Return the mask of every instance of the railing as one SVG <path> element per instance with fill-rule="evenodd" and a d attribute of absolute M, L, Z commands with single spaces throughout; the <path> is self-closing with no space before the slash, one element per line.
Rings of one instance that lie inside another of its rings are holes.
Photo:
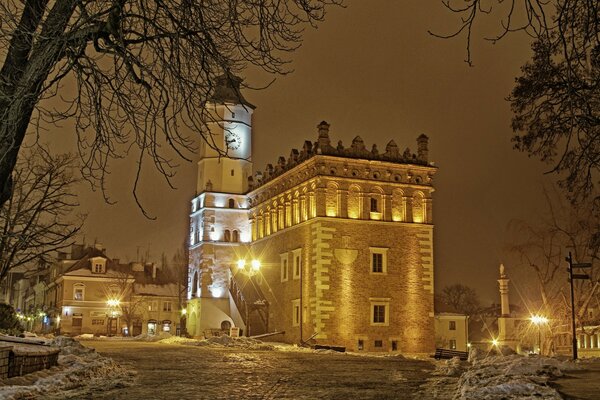
<path fill-rule="evenodd" d="M 237 307 L 246 326 L 246 332 L 248 336 L 250 333 L 250 317 L 252 313 L 256 313 L 260 319 L 266 332 L 268 332 L 269 326 L 269 319 L 268 315 L 269 305 L 262 292 L 258 286 L 254 284 L 251 277 L 249 277 L 247 282 L 252 284 L 252 289 L 257 299 L 251 302 L 247 299 L 243 291 L 246 286 L 240 287 L 233 275 L 230 280 L 229 290 L 233 300 Z"/>

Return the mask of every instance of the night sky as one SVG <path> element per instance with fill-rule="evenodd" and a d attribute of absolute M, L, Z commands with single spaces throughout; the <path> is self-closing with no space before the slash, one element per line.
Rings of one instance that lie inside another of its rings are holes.
<path fill-rule="evenodd" d="M 550 168 L 512 149 L 509 104 L 505 101 L 521 66 L 530 55 L 528 40 L 522 35 L 510 36 L 494 46 L 481 37 L 499 31 L 499 22 L 489 17 L 489 26 L 477 32 L 473 45 L 474 68 L 467 66 L 464 39 L 443 40 L 432 37 L 427 31 L 450 32 L 459 22 L 457 16 L 450 14 L 439 1 L 349 1 L 346 8 L 332 9 L 318 30 L 307 30 L 302 48 L 292 54 L 294 73 L 278 78 L 268 89 L 244 92 L 245 97 L 255 105 L 253 137 L 253 158 L 255 170 L 264 170 L 266 163 L 275 163 L 280 154 L 288 157 L 291 147 L 300 148 L 305 139 L 317 140 L 317 123 L 324 120 L 331 124 L 330 135 L 334 143 L 341 139 L 346 147 L 359 134 L 369 149 L 374 142 L 380 150 L 393 138 L 402 150 L 408 146 L 415 152 L 417 135 L 424 133 L 430 137 L 430 159 L 440 168 L 434 179 L 434 224 L 436 289 L 459 282 L 475 287 L 486 304 L 497 299 L 498 264 L 504 260 L 509 274 L 520 266 L 508 260 L 505 249 L 508 239 L 507 224 L 513 218 L 531 218 L 541 211 L 543 203 L 542 184 L 549 182 L 542 173 Z M 138 252 L 158 261 L 162 252 L 171 254 L 187 240 L 189 203 L 195 191 L 196 164 L 182 161 L 174 182 L 178 189 L 171 191 L 149 164 L 142 183 L 142 201 L 156 221 L 147 220 L 137 208 L 131 194 L 134 176 L 133 160 L 113 164 L 108 190 L 116 205 L 106 205 L 98 192 L 92 193 L 87 186 L 80 190 L 82 210 L 89 213 L 85 229 L 87 243 L 100 242 L 106 246 L 109 256 L 133 260 Z M 256 87 L 265 86 L 270 77 L 250 70 L 246 75 L 246 83 Z"/>

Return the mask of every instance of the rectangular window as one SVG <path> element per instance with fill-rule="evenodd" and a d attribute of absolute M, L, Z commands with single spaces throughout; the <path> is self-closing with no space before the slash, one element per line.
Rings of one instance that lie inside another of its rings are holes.
<path fill-rule="evenodd" d="M 281 265 L 281 275 L 280 273 L 281 282 L 284 282 L 288 280 L 288 254 L 286 253 L 280 255 Z"/>
<path fill-rule="evenodd" d="M 379 253 L 372 253 L 372 272 L 377 273 L 383 273 L 383 254 Z"/>
<path fill-rule="evenodd" d="M 158 303 L 157 301 L 153 301 L 148 304 L 148 310 L 151 311 L 157 311 L 158 309 Z"/>
<path fill-rule="evenodd" d="M 92 321 L 92 325 L 104 325 L 105 321 L 104 319 L 93 319 Z"/>
<path fill-rule="evenodd" d="M 378 203 L 377 199 L 373 198 L 371 198 L 370 201 L 370 211 L 373 212 L 378 212 Z"/>
<path fill-rule="evenodd" d="M 374 347 L 377 348 L 382 348 L 383 346 L 383 341 L 381 340 L 375 340 L 374 343 Z"/>
<path fill-rule="evenodd" d="M 359 339 L 358 342 L 357 349 L 360 350 L 364 350 L 364 341 L 361 339 Z"/>
<path fill-rule="evenodd" d="M 82 318 L 80 317 L 76 318 L 73 318 L 72 322 L 72 326 L 75 327 L 81 327 L 82 325 Z"/>
<path fill-rule="evenodd" d="M 370 247 L 370 274 L 387 274 L 387 256 L 388 248 Z"/>
<path fill-rule="evenodd" d="M 386 315 L 386 306 L 384 305 L 374 305 L 373 308 L 373 323 L 380 324 L 382 324 L 386 322 L 385 313 Z"/>
<path fill-rule="evenodd" d="M 449 330 L 456 330 L 456 321 L 449 321 Z"/>
<path fill-rule="evenodd" d="M 395 340 L 391 341 L 392 352 L 393 351 L 397 351 L 398 349 L 398 341 Z"/>
<path fill-rule="evenodd" d="M 449 345 L 450 349 L 455 350 L 456 348 L 456 340 L 452 339 L 449 340 Z"/>
<path fill-rule="evenodd" d="M 83 289 L 75 289 L 75 291 L 74 300 L 78 300 L 79 301 L 83 300 Z"/>
<path fill-rule="evenodd" d="M 298 279 L 300 278 L 302 262 L 301 249 L 297 249 L 292 252 L 293 254 L 293 279 Z"/>
<path fill-rule="evenodd" d="M 292 326 L 296 327 L 300 325 L 300 317 L 301 319 L 300 310 L 301 310 L 300 305 L 300 301 L 301 300 L 297 299 L 292 301 Z"/>
<path fill-rule="evenodd" d="M 164 301 L 163 304 L 163 311 L 168 312 L 170 312 L 172 309 L 172 303 L 169 301 Z"/>
<path fill-rule="evenodd" d="M 389 304 L 390 298 L 370 298 L 370 326 L 389 326 L 389 308 L 390 310 Z"/>

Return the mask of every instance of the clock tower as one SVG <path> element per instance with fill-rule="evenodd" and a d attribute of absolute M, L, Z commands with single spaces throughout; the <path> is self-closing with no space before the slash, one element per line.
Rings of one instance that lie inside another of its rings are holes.
<path fill-rule="evenodd" d="M 251 151 L 251 124 L 252 114 L 255 107 L 244 99 L 240 90 L 242 79 L 231 75 L 224 75 L 217 78 L 213 96 L 207 104 L 209 116 L 207 141 L 202 141 L 200 148 L 200 158 L 198 166 L 197 194 L 205 191 L 238 194 L 246 193 L 248 187 L 248 177 L 252 174 Z"/>

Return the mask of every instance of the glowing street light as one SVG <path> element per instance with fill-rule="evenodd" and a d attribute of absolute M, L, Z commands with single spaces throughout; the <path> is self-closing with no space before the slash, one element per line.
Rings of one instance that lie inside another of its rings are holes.
<path fill-rule="evenodd" d="M 533 315 L 530 317 L 530 321 L 538 327 L 538 354 L 541 354 L 541 324 L 546 324 L 550 321 L 546 317 L 538 315 Z"/>
<path fill-rule="evenodd" d="M 111 299 L 107 300 L 107 305 L 110 307 L 118 307 L 120 305 L 120 301 L 117 299 Z"/>
<path fill-rule="evenodd" d="M 256 274 L 260 271 L 261 266 L 261 262 L 259 260 L 255 259 L 251 260 L 250 264 L 248 267 L 245 259 L 239 259 L 237 262 L 237 268 L 238 272 L 244 273 L 245 275 L 252 276 Z"/>

